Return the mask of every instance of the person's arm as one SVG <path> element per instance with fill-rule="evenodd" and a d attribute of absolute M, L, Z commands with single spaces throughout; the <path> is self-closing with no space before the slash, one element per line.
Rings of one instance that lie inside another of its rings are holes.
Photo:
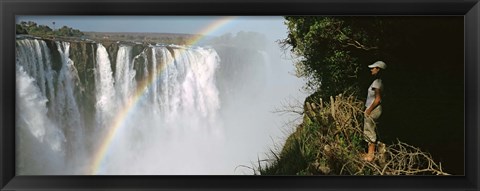
<path fill-rule="evenodd" d="M 373 110 L 379 105 L 380 105 L 381 99 L 381 90 L 378 88 L 374 88 L 375 94 L 375 98 L 373 102 L 369 108 L 365 111 L 366 115 L 370 115 Z"/>

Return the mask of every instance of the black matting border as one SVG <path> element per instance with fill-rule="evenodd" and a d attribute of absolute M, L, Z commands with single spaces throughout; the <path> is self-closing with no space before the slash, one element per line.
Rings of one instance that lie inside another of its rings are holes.
<path fill-rule="evenodd" d="M 55 0 L 0 0 L 0 106 L 0 190 L 7 190 L 473 190 L 479 190 L 479 113 L 479 67 L 480 5 L 479 0 L 227 0 L 138 0 L 71 0 L 67 1 Z M 423 176 L 378 177 L 346 176 L 233 176 L 15 176 L 15 138 L 14 134 L 15 114 L 15 15 L 463 15 L 465 19 L 465 165 L 465 176 L 449 176 L 445 177 Z"/>

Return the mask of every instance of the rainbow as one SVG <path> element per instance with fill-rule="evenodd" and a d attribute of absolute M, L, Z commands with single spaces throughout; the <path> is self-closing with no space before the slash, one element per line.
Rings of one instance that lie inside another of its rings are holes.
<path fill-rule="evenodd" d="M 137 84 L 137 90 L 134 95 L 129 98 L 124 106 L 117 113 L 111 124 L 104 135 L 100 142 L 98 149 L 94 151 L 93 156 L 93 161 L 87 170 L 87 173 L 91 175 L 96 175 L 99 171 L 102 164 L 115 137 L 119 130 L 124 126 L 125 122 L 130 114 L 134 111 L 137 104 L 144 96 L 146 92 L 156 79 L 150 78 L 145 79 L 147 80 L 141 81 Z M 222 17 L 214 21 L 205 27 L 198 31 L 196 33 L 195 37 L 190 40 L 187 44 L 194 45 L 198 43 L 207 35 L 217 30 L 226 25 L 235 19 L 237 17 L 229 16 L 225 16 L 227 17 Z M 157 70 L 157 76 L 160 76 L 162 70 Z"/>

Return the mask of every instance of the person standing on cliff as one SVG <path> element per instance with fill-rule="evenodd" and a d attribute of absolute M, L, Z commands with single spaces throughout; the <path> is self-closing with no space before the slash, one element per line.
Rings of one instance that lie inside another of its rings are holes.
<path fill-rule="evenodd" d="M 381 100 L 382 102 L 382 93 L 384 89 L 381 77 L 382 71 L 386 69 L 386 64 L 382 61 L 378 61 L 368 66 L 370 68 L 371 74 L 375 79 L 369 87 L 368 90 L 367 98 L 365 106 L 366 106 L 364 124 L 364 133 L 365 139 L 368 143 L 368 152 L 363 156 L 363 160 L 371 162 L 375 156 L 375 150 L 377 138 L 376 132 L 375 132 L 378 120 L 382 113 Z"/>

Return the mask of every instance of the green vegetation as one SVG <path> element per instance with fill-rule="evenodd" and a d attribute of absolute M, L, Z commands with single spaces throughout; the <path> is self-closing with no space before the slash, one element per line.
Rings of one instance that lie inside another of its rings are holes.
<path fill-rule="evenodd" d="M 360 91 L 359 87 L 360 75 L 364 72 L 361 68 L 375 61 L 383 47 L 380 46 L 382 43 L 380 36 L 383 36 L 384 30 L 380 30 L 387 25 L 381 18 L 347 17 L 305 17 L 290 16 L 285 17 L 289 32 L 288 38 L 281 42 L 284 49 L 290 49 L 294 54 L 299 56 L 300 59 L 296 66 L 297 70 L 297 75 L 307 79 L 307 88 L 317 93 L 321 97 L 325 98 L 332 95 L 336 95 L 345 91 L 357 95 Z"/>
<path fill-rule="evenodd" d="M 432 130 L 451 122 L 435 126 L 430 119 L 416 118 L 415 124 L 401 118 L 407 113 L 411 116 L 421 116 L 425 113 L 439 116 L 448 109 L 428 109 L 441 104 L 449 104 L 448 108 L 459 108 L 454 104 L 461 105 L 463 99 L 460 95 L 448 103 L 441 99 L 452 96 L 452 92 L 462 92 L 456 87 L 463 87 L 463 66 L 463 36 L 462 18 L 456 17 L 443 18 L 427 17 L 338 17 L 285 16 L 289 34 L 287 38 L 280 41 L 282 48 L 293 53 L 297 59 L 295 64 L 297 76 L 306 79 L 305 89 L 312 94 L 306 98 L 302 111 L 293 111 L 297 106 L 291 106 L 283 111 L 299 113 L 304 117 L 302 123 L 296 127 L 296 131 L 287 138 L 283 148 L 271 151 L 269 159 L 259 162 L 255 169 L 255 174 L 268 175 L 406 175 L 423 174 L 446 175 L 441 166 L 435 162 L 429 154 L 416 147 L 411 146 L 398 140 L 401 131 L 430 131 L 426 134 L 432 137 L 438 136 L 431 133 Z M 367 66 L 378 60 L 385 61 L 389 67 L 383 79 L 387 87 L 382 100 L 382 105 L 386 111 L 382 116 L 382 127 L 387 127 L 389 131 L 382 131 L 382 141 L 386 140 L 388 144 L 378 144 L 374 162 L 362 161 L 360 155 L 365 152 L 366 146 L 363 136 L 363 114 L 366 89 L 372 80 Z M 389 134 L 396 136 L 390 139 L 391 143 L 385 139 Z M 453 78 L 447 79 L 443 76 L 448 72 Z M 413 111 L 411 105 L 422 103 Z M 451 139 L 452 143 L 463 142 L 457 139 Z M 417 144 L 426 141 L 422 139 L 417 139 Z M 351 95 L 347 97 L 337 96 L 342 94 Z M 458 124 L 462 125 L 460 116 L 458 119 Z M 461 107 L 457 112 L 462 113 Z"/>
<path fill-rule="evenodd" d="M 16 33 L 19 34 L 26 34 L 45 38 L 60 37 L 80 37 L 84 35 L 84 33 L 77 29 L 69 28 L 71 27 L 64 26 L 56 30 L 53 30 L 49 27 L 45 25 L 38 25 L 37 23 L 30 21 L 27 22 L 23 21 L 20 24 L 16 24 Z"/>
<path fill-rule="evenodd" d="M 200 35 L 184 34 L 157 33 L 146 33 L 124 32 L 85 32 L 85 37 L 96 41 L 103 42 L 109 41 L 110 42 L 124 41 L 133 42 L 140 42 L 150 44 L 162 43 L 166 44 L 187 45 L 196 41 L 194 40 L 200 38 Z"/>
<path fill-rule="evenodd" d="M 288 37 L 280 42 L 284 50 L 290 51 L 299 58 L 296 64 L 297 75 L 307 79 L 306 89 L 312 91 L 316 97 L 326 98 L 346 92 L 358 97 L 363 98 L 365 94 L 364 89 L 370 82 L 368 65 L 378 60 L 383 60 L 390 66 L 405 68 L 420 67 L 419 64 L 438 67 L 441 63 L 451 67 L 452 58 L 457 57 L 444 55 L 441 59 L 438 52 L 450 53 L 454 50 L 442 47 L 456 45 L 462 42 L 462 21 L 458 18 L 445 18 L 425 17 L 421 18 L 407 17 L 338 17 L 286 16 L 286 23 L 289 32 Z M 393 70 L 392 75 L 389 69 L 387 77 L 397 75 L 399 70 Z"/>
<path fill-rule="evenodd" d="M 153 44 L 160 43 L 169 44 L 186 45 L 190 43 L 194 42 L 194 40 L 200 38 L 198 35 L 182 34 L 174 34 L 152 33 L 130 33 L 108 32 L 84 32 L 67 26 L 63 26 L 54 30 L 48 26 L 44 25 L 38 25 L 37 23 L 30 21 L 23 21 L 19 24 L 16 24 L 16 34 L 30 35 L 47 39 L 58 38 L 62 38 L 63 40 L 72 39 L 80 39 L 78 38 L 89 39 L 108 44 L 113 43 L 118 41 L 131 42 L 140 42 Z"/>
<path fill-rule="evenodd" d="M 306 101 L 303 121 L 292 135 L 288 137 L 284 146 L 281 152 L 271 151 L 271 155 L 270 160 L 260 161 L 255 173 L 263 175 L 420 175 L 447 175 L 442 169 L 441 165 L 434 162 L 429 154 L 424 152 L 417 148 L 401 142 L 387 146 L 383 143 L 379 143 L 375 159 L 372 163 L 361 160 L 361 156 L 365 147 L 362 129 L 363 111 L 363 102 L 356 99 L 352 96 L 344 96 L 340 95 L 333 98 L 332 96 L 329 101 L 318 100 L 311 103 Z"/>

